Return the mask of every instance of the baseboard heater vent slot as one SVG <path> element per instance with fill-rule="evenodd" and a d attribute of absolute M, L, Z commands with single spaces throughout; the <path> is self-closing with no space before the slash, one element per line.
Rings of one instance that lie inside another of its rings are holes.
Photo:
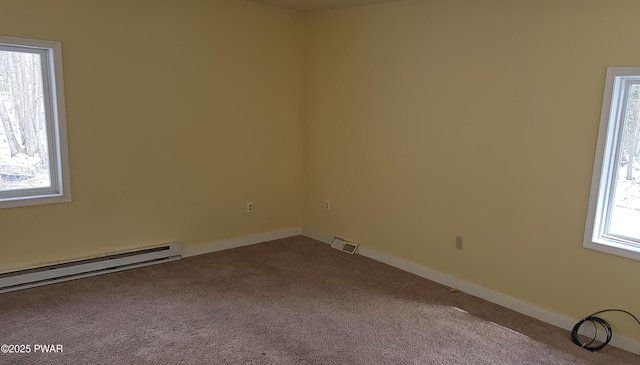
<path fill-rule="evenodd" d="M 53 264 L 29 269 L 0 273 L 0 293 L 60 282 L 146 266 L 176 260 L 181 258 L 181 243 L 173 243 L 165 245 L 145 248 L 129 251 L 110 254 L 91 258 Z"/>
<path fill-rule="evenodd" d="M 331 247 L 334 248 L 338 249 L 344 252 L 351 254 L 355 254 L 357 250 L 358 247 L 359 246 L 355 243 L 350 242 L 338 237 L 335 237 L 332 242 Z"/>

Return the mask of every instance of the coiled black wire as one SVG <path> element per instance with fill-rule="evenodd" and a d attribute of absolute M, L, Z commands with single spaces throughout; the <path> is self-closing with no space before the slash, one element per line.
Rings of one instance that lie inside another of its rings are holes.
<path fill-rule="evenodd" d="M 571 334 L 572 342 L 578 346 L 579 346 L 593 352 L 600 350 L 606 346 L 611 340 L 613 333 L 610 324 L 600 317 L 595 317 L 595 315 L 606 312 L 616 311 L 625 313 L 633 317 L 640 326 L 640 320 L 634 315 L 626 310 L 618 309 L 606 309 L 594 313 L 578 322 L 572 329 Z M 578 332 L 581 326 L 588 322 L 594 326 L 595 330 L 593 338 L 587 343 L 581 343 L 578 337 Z M 598 333 L 598 324 L 600 324 L 604 329 L 606 333 L 606 340 L 601 344 L 597 345 L 593 345 L 596 340 Z"/>

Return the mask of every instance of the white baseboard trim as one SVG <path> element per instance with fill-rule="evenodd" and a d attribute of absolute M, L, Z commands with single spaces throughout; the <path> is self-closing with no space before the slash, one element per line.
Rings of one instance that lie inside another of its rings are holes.
<path fill-rule="evenodd" d="M 512 297 L 502 294 L 481 286 L 440 272 L 369 248 L 359 246 L 357 254 L 361 255 L 430 280 L 461 291 L 507 308 L 528 316 L 570 331 L 580 319 L 573 319 L 540 308 Z M 611 345 L 636 354 L 640 354 L 640 342 L 614 334 L 610 344 Z M 302 231 L 303 235 L 325 243 L 330 244 L 333 236 L 303 226 Z"/>
<path fill-rule="evenodd" d="M 314 229 L 306 227 L 302 227 L 301 230 L 301 234 L 305 236 L 316 240 L 330 245 L 334 236 L 328 235 L 322 232 L 314 230 Z"/>
<path fill-rule="evenodd" d="M 301 228 L 297 227 L 293 227 L 291 228 L 269 232 L 256 234 L 248 236 L 222 240 L 210 243 L 192 246 L 183 246 L 182 251 L 182 257 L 187 257 L 220 251 L 228 249 L 251 245 L 268 241 L 296 236 L 301 234 Z"/>

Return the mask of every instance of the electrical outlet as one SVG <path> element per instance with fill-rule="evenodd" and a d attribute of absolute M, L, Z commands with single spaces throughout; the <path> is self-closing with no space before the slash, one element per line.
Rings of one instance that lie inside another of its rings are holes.
<path fill-rule="evenodd" d="M 246 207 L 247 213 L 252 213 L 254 210 L 254 203 L 252 202 L 247 202 Z"/>
<path fill-rule="evenodd" d="M 456 249 L 462 250 L 463 248 L 463 237 L 461 236 L 456 236 Z"/>
<path fill-rule="evenodd" d="M 324 208 L 326 211 L 330 211 L 331 207 L 329 206 L 331 205 L 329 200 L 325 200 L 324 204 Z"/>

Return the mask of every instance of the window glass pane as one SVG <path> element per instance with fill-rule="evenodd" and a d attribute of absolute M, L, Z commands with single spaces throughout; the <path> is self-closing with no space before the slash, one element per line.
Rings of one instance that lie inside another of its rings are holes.
<path fill-rule="evenodd" d="M 47 188 L 51 186 L 48 138 L 45 116 L 45 103 L 44 99 L 41 54 L 35 53 L 0 50 L 0 192 L 5 191 L 39 188 Z"/>
<path fill-rule="evenodd" d="M 640 242 L 640 113 L 640 84 L 631 84 L 628 90 L 624 123 L 622 127 L 622 137 L 620 141 L 620 150 L 616 166 L 617 172 L 614 176 L 616 180 L 610 219 L 609 234 L 628 238 Z"/>

